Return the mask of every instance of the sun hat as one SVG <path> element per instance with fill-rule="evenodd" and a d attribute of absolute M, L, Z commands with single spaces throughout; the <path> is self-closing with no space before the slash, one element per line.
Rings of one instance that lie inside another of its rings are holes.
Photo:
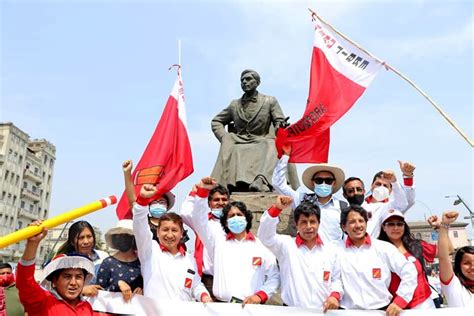
<path fill-rule="evenodd" d="M 95 274 L 94 264 L 91 259 L 84 255 L 76 253 L 72 253 L 70 254 L 61 254 L 54 257 L 44 268 L 39 283 L 43 286 L 47 287 L 51 287 L 52 275 L 55 271 L 66 269 L 83 269 L 88 273 L 85 279 L 87 284 L 92 278 Z"/>
<path fill-rule="evenodd" d="M 108 230 L 105 235 L 105 239 L 106 243 L 109 247 L 114 248 L 112 241 L 112 236 L 118 234 L 127 234 L 133 236 L 134 236 L 133 229 L 133 221 L 130 219 L 121 219 L 123 220 L 119 220 L 116 226 Z"/>
<path fill-rule="evenodd" d="M 342 186 L 345 178 L 345 175 L 342 169 L 336 166 L 331 165 L 324 163 L 308 167 L 303 173 L 302 180 L 306 187 L 310 189 L 310 190 L 314 190 L 315 185 L 312 179 L 315 174 L 322 171 L 330 172 L 334 175 L 335 181 L 332 187 L 332 193 L 336 193 Z"/>

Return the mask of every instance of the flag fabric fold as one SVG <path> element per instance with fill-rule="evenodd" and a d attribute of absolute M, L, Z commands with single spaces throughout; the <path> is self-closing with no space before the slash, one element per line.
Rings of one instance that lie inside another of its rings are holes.
<path fill-rule="evenodd" d="M 187 132 L 183 82 L 181 76 L 180 69 L 178 69 L 178 74 L 174 86 L 165 106 L 161 117 L 149 142 L 140 160 L 133 171 L 132 175 L 135 187 L 135 191 L 137 196 L 142 185 L 147 184 L 156 184 L 158 189 L 157 196 L 161 195 L 172 190 L 179 182 L 194 172 L 193 165 L 191 148 Z M 132 213 L 125 193 L 124 191 L 117 207 L 116 212 L 119 219 L 132 218 Z"/>
<path fill-rule="evenodd" d="M 370 84 L 382 67 L 381 63 L 341 37 L 314 16 L 315 22 L 315 30 L 310 75 L 309 94 L 305 111 L 302 118 L 295 123 L 284 129 L 277 131 L 276 144 L 279 156 L 282 154 L 281 146 L 289 142 L 292 146 L 292 153 L 289 161 L 303 163 L 324 163 L 328 161 L 330 137 L 330 127 L 349 110 Z"/>

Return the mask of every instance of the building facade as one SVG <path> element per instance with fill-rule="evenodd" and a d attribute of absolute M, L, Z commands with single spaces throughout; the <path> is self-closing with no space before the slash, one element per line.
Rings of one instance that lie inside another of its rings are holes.
<path fill-rule="evenodd" d="M 0 236 L 6 235 L 15 231 L 26 227 L 35 220 L 48 218 L 50 208 L 51 192 L 56 150 L 55 146 L 46 140 L 32 140 L 27 133 L 18 128 L 12 123 L 0 123 Z M 0 261 L 16 262 L 24 250 L 25 241 L 0 250 Z M 44 258 L 45 248 L 41 246 L 39 258 Z"/>

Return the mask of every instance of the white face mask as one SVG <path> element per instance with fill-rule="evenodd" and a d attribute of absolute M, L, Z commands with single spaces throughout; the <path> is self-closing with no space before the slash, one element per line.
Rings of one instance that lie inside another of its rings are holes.
<path fill-rule="evenodd" d="M 389 189 L 383 186 L 379 186 L 375 188 L 374 188 L 372 192 L 372 195 L 375 200 L 379 202 L 380 202 L 388 198 L 390 195 Z"/>

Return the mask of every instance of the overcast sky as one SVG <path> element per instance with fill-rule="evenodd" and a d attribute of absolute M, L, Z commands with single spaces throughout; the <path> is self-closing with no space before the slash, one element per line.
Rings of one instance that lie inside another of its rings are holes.
<path fill-rule="evenodd" d="M 277 97 L 286 115 L 294 122 L 302 116 L 308 94 L 309 74 L 313 37 L 313 27 L 307 8 L 312 8 L 323 18 L 378 57 L 410 77 L 436 101 L 472 140 L 473 133 L 473 5 L 471 1 L 158 1 L 40 1 L 2 1 L 1 5 L 0 122 L 10 121 L 34 138 L 45 138 L 57 146 L 51 206 L 51 216 L 113 194 L 120 196 L 123 190 L 121 162 L 129 158 L 138 161 L 157 123 L 177 75 L 167 67 L 178 62 L 178 38 L 182 43 L 182 69 L 188 118 L 188 130 L 193 151 L 195 172 L 175 190 L 179 200 L 183 199 L 193 183 L 212 171 L 219 145 L 210 128 L 210 119 L 241 94 L 239 76 L 242 69 L 251 68 L 260 72 L 262 81 L 259 91 Z M 458 194 L 473 208 L 473 150 L 420 94 L 392 72 L 382 71 L 355 105 L 331 130 L 330 163 L 340 165 L 348 176 L 360 176 L 369 185 L 374 173 L 382 169 L 398 169 L 397 159 L 408 160 L 416 164 L 417 203 L 408 213 L 408 220 L 421 220 L 431 212 L 438 214 L 447 209 L 457 209 L 464 217 L 469 213 L 462 205 L 453 207 L 453 199 L 444 196 Z M 111 207 L 84 218 L 105 230 L 115 225 L 115 208 Z M 306 166 L 299 166 L 300 175 Z"/>

